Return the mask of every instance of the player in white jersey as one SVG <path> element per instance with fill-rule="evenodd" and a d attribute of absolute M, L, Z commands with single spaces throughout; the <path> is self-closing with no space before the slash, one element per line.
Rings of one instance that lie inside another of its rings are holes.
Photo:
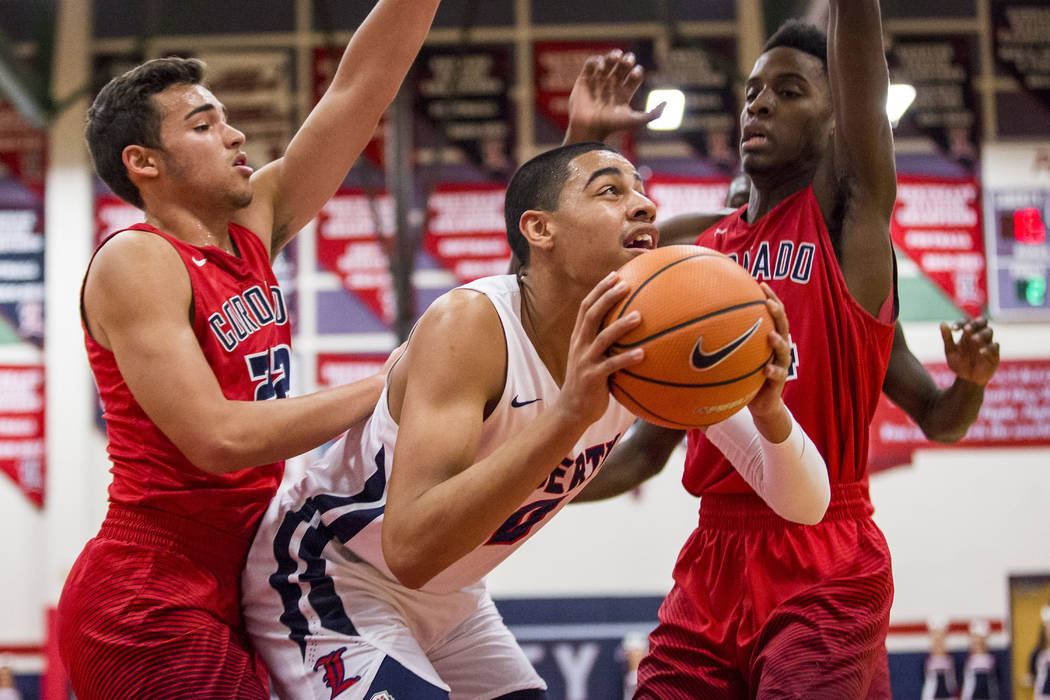
<path fill-rule="evenodd" d="M 635 418 L 608 396 L 607 375 L 641 361 L 641 352 L 607 356 L 606 349 L 639 321 L 632 313 L 601 331 L 601 318 L 627 291 L 612 270 L 656 245 L 655 212 L 631 163 L 603 144 L 575 144 L 543 154 L 521 167 L 507 190 L 508 239 L 524 264 L 519 275 L 487 278 L 459 287 L 438 300 L 421 318 L 370 419 L 352 428 L 294 485 L 274 498 L 257 534 L 243 578 L 246 625 L 283 698 L 532 700 L 545 697 L 545 686 L 508 632 L 485 590 L 483 577 L 587 486 Z M 770 292 L 777 332 L 769 334 L 775 358 L 766 369 L 767 382 L 747 411 L 709 431 L 736 451 L 741 469 L 771 501 L 797 519 L 814 523 L 822 517 L 830 495 L 825 466 L 779 398 L 790 359 L 786 314 Z"/>

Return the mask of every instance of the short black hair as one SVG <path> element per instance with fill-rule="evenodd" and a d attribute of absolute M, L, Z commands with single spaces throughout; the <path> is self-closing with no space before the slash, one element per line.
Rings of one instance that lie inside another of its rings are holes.
<path fill-rule="evenodd" d="M 133 144 L 153 148 L 162 147 L 160 132 L 161 116 L 152 96 L 176 84 L 198 84 L 202 82 L 206 65 L 200 60 L 175 57 L 166 57 L 151 60 L 112 79 L 99 92 L 88 111 L 85 137 L 97 172 L 115 194 L 132 205 L 142 208 L 144 204 L 139 190 L 130 179 L 122 159 L 123 148 Z"/>
<path fill-rule="evenodd" d="M 785 22 L 766 42 L 762 48 L 762 53 L 781 46 L 798 50 L 818 58 L 821 62 L 826 73 L 828 66 L 827 47 L 828 41 L 826 33 L 816 26 L 797 19 L 792 19 Z"/>
<path fill-rule="evenodd" d="M 560 146 L 537 155 L 518 168 L 507 188 L 504 208 L 507 239 L 512 251 L 524 268 L 529 264 L 530 258 L 528 242 L 520 231 L 520 220 L 523 213 L 530 210 L 556 211 L 562 190 L 569 176 L 568 164 L 581 154 L 597 150 L 619 153 L 616 149 L 604 143 L 591 141 Z"/>

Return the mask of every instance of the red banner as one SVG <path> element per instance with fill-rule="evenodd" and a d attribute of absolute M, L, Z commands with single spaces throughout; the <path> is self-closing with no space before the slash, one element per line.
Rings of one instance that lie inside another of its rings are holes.
<path fill-rule="evenodd" d="M 125 229 L 134 224 L 143 222 L 146 218 L 143 211 L 130 205 L 114 195 L 108 194 L 97 197 L 95 205 L 96 235 L 95 246 L 114 232 Z"/>
<path fill-rule="evenodd" d="M 0 366 L 0 469 L 9 476 L 35 505 L 42 508 L 45 494 L 46 455 L 45 450 L 45 424 L 44 367 L 37 365 L 22 366 Z"/>
<path fill-rule="evenodd" d="M 4 167 L 25 187 L 38 195 L 43 195 L 46 164 L 47 135 L 46 131 L 32 127 L 12 105 L 0 99 L 0 164 Z"/>
<path fill-rule="evenodd" d="M 716 212 L 725 207 L 724 203 L 731 179 L 725 178 L 706 178 L 655 174 L 645 182 L 646 193 L 657 205 L 657 222 L 664 222 L 673 217 L 684 214 L 693 214 L 705 212 Z"/>
<path fill-rule="evenodd" d="M 492 183 L 466 184 L 458 183 L 437 185 L 428 200 L 428 223 L 423 238 L 423 246 L 437 261 L 454 274 L 459 283 L 464 283 L 485 276 L 506 274 L 511 253 L 507 242 L 504 212 L 505 186 Z"/>
<path fill-rule="evenodd" d="M 603 54 L 614 49 L 630 50 L 626 41 L 610 41 L 608 42 L 535 42 L 533 46 L 536 103 L 542 113 L 550 119 L 563 131 L 568 125 L 568 99 L 577 76 L 589 55 Z"/>
<path fill-rule="evenodd" d="M 387 359 L 387 355 L 370 353 L 365 354 L 323 353 L 317 355 L 317 382 L 319 387 L 330 387 L 343 385 L 367 378 L 380 372 Z"/>
<path fill-rule="evenodd" d="M 1050 445 L 1050 359 L 1003 361 L 985 391 L 984 401 L 978 418 L 958 445 L 962 447 L 1026 447 Z M 915 449 L 941 449 L 953 446 L 929 442 L 903 410 L 882 396 L 870 429 L 869 472 L 911 463 Z M 944 363 L 925 365 L 939 386 L 948 386 L 956 377 Z"/>
<path fill-rule="evenodd" d="M 980 209 L 980 189 L 976 180 L 971 178 L 937 178 L 901 175 L 898 179 L 897 201 L 891 221 L 891 233 L 894 244 L 914 261 L 926 277 L 942 289 L 956 306 L 970 316 L 979 316 L 987 300 L 986 267 Z"/>
<path fill-rule="evenodd" d="M 390 239 L 394 230 L 394 201 L 388 194 L 381 193 L 373 197 L 363 192 L 345 190 L 338 193 L 323 208 L 318 216 L 317 241 L 317 259 L 324 267 L 338 275 L 344 288 L 361 299 L 370 310 L 386 323 L 391 323 L 395 315 L 395 307 L 392 278 L 385 246 L 380 236 Z"/>

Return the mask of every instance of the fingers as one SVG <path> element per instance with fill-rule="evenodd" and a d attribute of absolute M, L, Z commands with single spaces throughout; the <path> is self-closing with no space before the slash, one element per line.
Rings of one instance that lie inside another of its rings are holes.
<path fill-rule="evenodd" d="M 789 324 L 785 308 L 782 302 L 772 289 L 764 282 L 760 282 L 760 286 L 767 297 L 766 305 L 773 319 L 776 332 L 786 340 L 789 336 Z"/>
<path fill-rule="evenodd" d="M 952 328 L 949 324 L 941 322 L 939 327 L 944 347 L 945 355 L 947 356 L 957 351 L 957 347 L 952 334 Z"/>

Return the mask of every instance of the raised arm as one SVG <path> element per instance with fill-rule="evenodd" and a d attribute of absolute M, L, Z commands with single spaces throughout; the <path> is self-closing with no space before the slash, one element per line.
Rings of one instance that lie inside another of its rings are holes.
<path fill-rule="evenodd" d="M 227 399 L 201 350 L 186 312 L 192 308 L 190 282 L 182 261 L 168 242 L 148 232 L 125 231 L 112 238 L 95 256 L 85 282 L 84 303 L 92 337 L 113 352 L 125 383 L 148 416 L 194 465 L 207 473 L 223 473 L 285 459 L 308 451 L 324 443 L 370 413 L 383 387 L 383 378 L 379 376 L 302 397 L 268 401 L 239 401 Z"/>
<path fill-rule="evenodd" d="M 942 323 L 940 327 L 948 366 L 957 375 L 952 385 L 944 389 L 939 388 L 924 367 L 910 351 L 899 322 L 896 327 L 892 351 L 882 391 L 912 418 L 929 440 L 945 443 L 954 443 L 961 439 L 976 419 L 983 400 L 985 386 L 999 366 L 999 344 L 993 341 L 993 332 L 984 316 L 952 326 Z M 962 331 L 959 340 L 955 341 L 952 330 Z"/>
<path fill-rule="evenodd" d="M 828 37 L 829 86 L 834 118 L 833 157 L 824 161 L 814 180 L 814 188 L 829 228 L 841 230 L 843 272 L 851 294 L 869 313 L 876 314 L 892 290 L 892 266 L 889 222 L 896 196 L 896 180 L 892 131 L 885 110 L 889 80 L 883 45 L 879 0 L 831 0 Z"/>
<path fill-rule="evenodd" d="M 570 347 L 566 376 L 559 395 L 534 421 L 480 461 L 477 452 L 486 407 L 501 397 L 506 369 L 505 343 L 499 318 L 488 300 L 469 291 L 454 291 L 431 306 L 420 320 L 393 382 L 404 387 L 404 399 L 399 408 L 399 430 L 383 526 L 383 553 L 392 572 L 406 586 L 419 587 L 487 540 L 571 450 L 586 428 L 604 413 L 608 400 L 607 377 L 615 370 L 641 361 L 640 352 L 606 357 L 605 352 L 614 340 L 638 323 L 638 317 L 629 315 L 598 333 L 601 318 L 627 290 L 612 274 L 585 298 L 577 318 Z"/>
<path fill-rule="evenodd" d="M 291 141 L 283 157 L 265 166 L 252 176 L 255 198 L 241 221 L 268 242 L 273 256 L 309 221 L 314 217 L 337 190 L 352 165 L 372 137 L 380 118 L 397 93 L 430 28 L 439 0 L 380 0 L 354 33 L 341 59 L 331 84 Z"/>

